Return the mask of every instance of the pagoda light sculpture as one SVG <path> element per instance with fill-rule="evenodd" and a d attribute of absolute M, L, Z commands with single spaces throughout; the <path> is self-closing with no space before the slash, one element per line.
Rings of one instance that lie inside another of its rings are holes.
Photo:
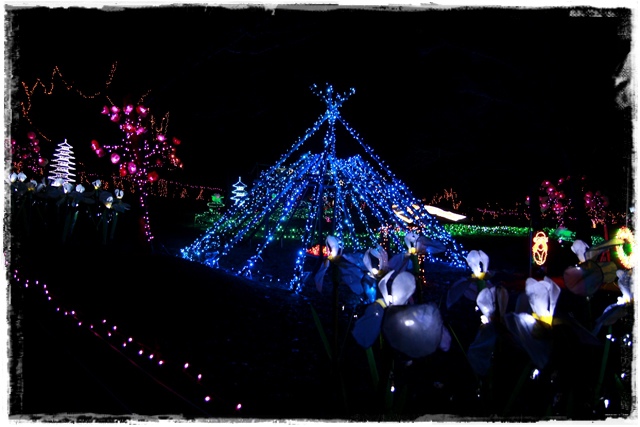
<path fill-rule="evenodd" d="M 70 171 L 75 170 L 75 165 L 73 147 L 65 140 L 61 143 L 59 143 L 53 154 L 53 159 L 50 163 L 52 167 L 52 171 L 48 178 L 49 180 L 54 181 L 58 179 L 65 183 L 71 183 L 75 182 L 75 174 Z"/>
<path fill-rule="evenodd" d="M 246 190 L 247 186 L 241 181 L 241 177 L 239 177 L 238 182 L 233 185 L 234 190 L 232 191 L 233 195 L 230 199 L 234 201 L 234 204 L 239 206 L 243 204 L 247 200 L 248 194 Z"/>

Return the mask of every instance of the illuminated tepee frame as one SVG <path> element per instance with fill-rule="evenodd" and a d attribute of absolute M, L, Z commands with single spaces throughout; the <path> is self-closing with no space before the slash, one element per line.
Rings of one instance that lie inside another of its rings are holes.
<path fill-rule="evenodd" d="M 428 214 L 424 206 L 363 141 L 342 117 L 338 111 L 346 99 L 356 91 L 352 88 L 345 94 L 334 94 L 331 84 L 321 91 L 315 84 L 310 89 L 326 103 L 327 109 L 307 132 L 270 168 L 262 172 L 250 191 L 246 202 L 239 206 L 233 206 L 201 236 L 181 251 L 182 258 L 219 268 L 224 260 L 238 255 L 232 251 L 239 242 L 259 242 L 255 251 L 248 258 L 245 252 L 242 256 L 247 258 L 239 273 L 248 275 L 267 247 L 284 238 L 294 237 L 299 243 L 290 284 L 290 289 L 299 290 L 303 282 L 306 257 L 311 257 L 313 246 L 324 245 L 327 235 L 333 235 L 342 242 L 346 251 L 363 252 L 380 244 L 391 254 L 406 251 L 403 235 L 410 230 L 443 244 L 446 249 L 442 254 L 426 254 L 425 261 L 444 262 L 456 268 L 466 268 L 464 252 L 435 218 Z M 340 122 L 371 158 L 373 165 L 357 155 L 342 159 L 336 157 L 336 122 Z M 323 140 L 324 148 L 319 154 L 304 153 L 296 160 L 291 159 L 293 154 L 324 125 L 329 125 Z"/>

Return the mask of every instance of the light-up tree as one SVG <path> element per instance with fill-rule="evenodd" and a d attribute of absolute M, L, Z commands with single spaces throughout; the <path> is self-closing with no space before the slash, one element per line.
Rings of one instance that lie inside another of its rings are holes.
<path fill-rule="evenodd" d="M 35 132 L 29 131 L 27 134 L 27 141 L 12 139 L 9 141 L 12 158 L 11 165 L 13 169 L 16 173 L 24 173 L 33 178 L 38 178 L 42 177 L 44 173 L 43 169 L 49 164 L 49 160 L 42 156 L 40 141 Z"/>
<path fill-rule="evenodd" d="M 541 182 L 539 198 L 540 218 L 546 220 L 549 227 L 556 227 L 560 230 L 567 228 L 579 234 L 581 239 L 590 240 L 599 238 L 592 233 L 598 227 L 602 227 L 604 239 L 608 239 L 608 225 L 618 224 L 625 220 L 626 215 L 615 214 L 609 210 L 609 199 L 599 191 L 589 190 L 586 175 L 576 179 L 568 176 L 559 180 L 554 184 L 548 180 Z M 527 197 L 526 205 L 530 204 L 531 198 Z"/>
<path fill-rule="evenodd" d="M 65 183 L 75 183 L 75 174 L 70 171 L 75 170 L 75 163 L 72 145 L 68 144 L 66 138 L 63 142 L 58 144 L 57 148 L 55 149 L 51 163 L 52 171 L 48 178 L 49 180 L 54 181 L 60 179 Z"/>
<path fill-rule="evenodd" d="M 606 224 L 607 210 L 609 203 L 608 197 L 603 194 L 599 191 L 592 192 L 587 190 L 584 194 L 584 199 L 585 209 L 592 223 L 593 229 L 599 224 L 604 226 Z"/>
<path fill-rule="evenodd" d="M 199 238 L 181 251 L 183 258 L 215 267 L 225 267 L 220 263 L 233 258 L 232 252 L 237 243 L 251 239 L 260 241 L 254 255 L 249 257 L 240 271 L 247 272 L 273 242 L 280 241 L 297 228 L 296 239 L 299 243 L 290 288 L 298 291 L 303 281 L 305 262 L 309 250 L 318 244 L 323 245 L 328 234 L 343 242 L 346 250 L 361 251 L 377 246 L 381 239 L 381 231 L 388 238 L 387 251 L 405 252 L 404 236 L 406 232 L 415 230 L 428 238 L 441 242 L 447 249 L 439 255 L 427 254 L 426 261 L 444 261 L 457 268 L 466 268 L 464 252 L 435 218 L 428 214 L 424 206 L 360 137 L 342 117 L 339 110 L 345 100 L 354 93 L 354 89 L 344 94 L 335 94 L 330 84 L 323 91 L 312 85 L 311 90 L 326 103 L 327 109 L 306 132 L 274 165 L 262 172 L 252 188 L 246 203 L 233 206 Z M 340 158 L 336 156 L 336 125 L 339 121 L 372 160 L 368 163 L 362 155 Z M 324 124 L 327 128 L 321 142 L 322 149 L 319 153 L 306 152 L 293 160 L 293 154 L 315 135 Z M 309 213 L 302 218 L 295 212 L 306 208 Z"/>
<path fill-rule="evenodd" d="M 100 158 L 108 154 L 110 161 L 119 168 L 120 177 L 131 177 L 139 194 L 140 205 L 143 210 L 144 232 L 149 243 L 154 237 L 150 228 L 146 201 L 149 193 L 149 186 L 159 178 L 159 171 L 166 169 L 182 168 L 182 163 L 176 155 L 176 147 L 182 142 L 175 137 L 170 140 L 167 136 L 168 113 L 159 121 L 152 115 L 147 107 L 141 104 L 135 106 L 127 103 L 123 108 L 113 105 L 109 107 L 103 107 L 102 114 L 108 116 L 112 122 L 116 123 L 124 134 L 122 141 L 101 145 L 96 139 L 91 142 L 92 148 Z"/>
<path fill-rule="evenodd" d="M 540 190 L 543 195 L 539 197 L 541 210 L 544 214 L 549 208 L 557 220 L 558 227 L 564 227 L 566 218 L 565 217 L 571 206 L 571 200 L 566 195 L 562 188 L 563 185 L 568 178 L 560 178 L 556 185 L 547 180 L 546 180 L 541 183 Z"/>

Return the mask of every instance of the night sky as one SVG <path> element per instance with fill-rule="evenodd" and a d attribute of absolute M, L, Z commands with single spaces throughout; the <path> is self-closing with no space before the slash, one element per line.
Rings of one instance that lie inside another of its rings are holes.
<path fill-rule="evenodd" d="M 421 9 L 386 7 L 320 9 L 314 6 L 248 7 L 234 8 L 190 5 L 113 9 L 62 7 L 6 7 L 7 70 L 13 73 L 11 134 L 18 139 L 30 129 L 18 112 L 17 103 L 26 99 L 21 84 L 33 86 L 38 78 L 50 84 L 53 69 L 57 66 L 67 81 L 86 93 L 101 92 L 89 100 L 65 89 L 57 76 L 52 94 L 35 91 L 30 116 L 40 132 L 52 141 L 42 148 L 52 151 L 65 137 L 74 148 L 76 160 L 92 168 L 98 160 L 90 148 L 90 141 L 122 137 L 101 111 L 109 98 L 118 106 L 146 95 L 146 104 L 157 117 L 170 112 L 169 135 L 182 139 L 178 152 L 185 169 L 170 178 L 227 189 L 240 177 L 248 185 L 260 169 L 274 164 L 325 110 L 325 104 L 309 88 L 330 83 L 339 94 L 355 87 L 355 92 L 340 109 L 344 118 L 420 199 L 451 188 L 468 207 L 496 200 L 512 205 L 538 190 L 541 181 L 586 175 L 591 189 L 606 193 L 615 207 L 625 207 L 626 168 L 632 168 L 631 101 L 621 102 L 622 83 L 616 81 L 630 51 L 633 26 L 629 8 L 467 8 Z M 352 139 L 338 128 L 338 154 L 354 155 Z M 104 89 L 112 64 L 118 63 L 111 86 Z"/>

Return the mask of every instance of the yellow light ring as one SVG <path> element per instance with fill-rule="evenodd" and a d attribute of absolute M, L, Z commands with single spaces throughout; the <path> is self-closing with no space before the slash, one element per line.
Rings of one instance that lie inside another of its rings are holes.
<path fill-rule="evenodd" d="M 615 233 L 615 238 L 619 239 L 624 241 L 624 244 L 618 245 L 615 247 L 614 252 L 621 265 L 625 268 L 630 269 L 633 267 L 632 254 L 633 256 L 633 250 L 635 246 L 635 242 L 633 234 L 631 230 L 625 226 L 623 226 Z M 631 252 L 628 254 L 626 253 L 624 247 L 626 243 L 631 248 Z"/>
<path fill-rule="evenodd" d="M 546 262 L 548 250 L 548 238 L 543 231 L 539 231 L 533 238 L 533 242 L 532 251 L 534 262 L 538 265 L 542 265 Z"/>

